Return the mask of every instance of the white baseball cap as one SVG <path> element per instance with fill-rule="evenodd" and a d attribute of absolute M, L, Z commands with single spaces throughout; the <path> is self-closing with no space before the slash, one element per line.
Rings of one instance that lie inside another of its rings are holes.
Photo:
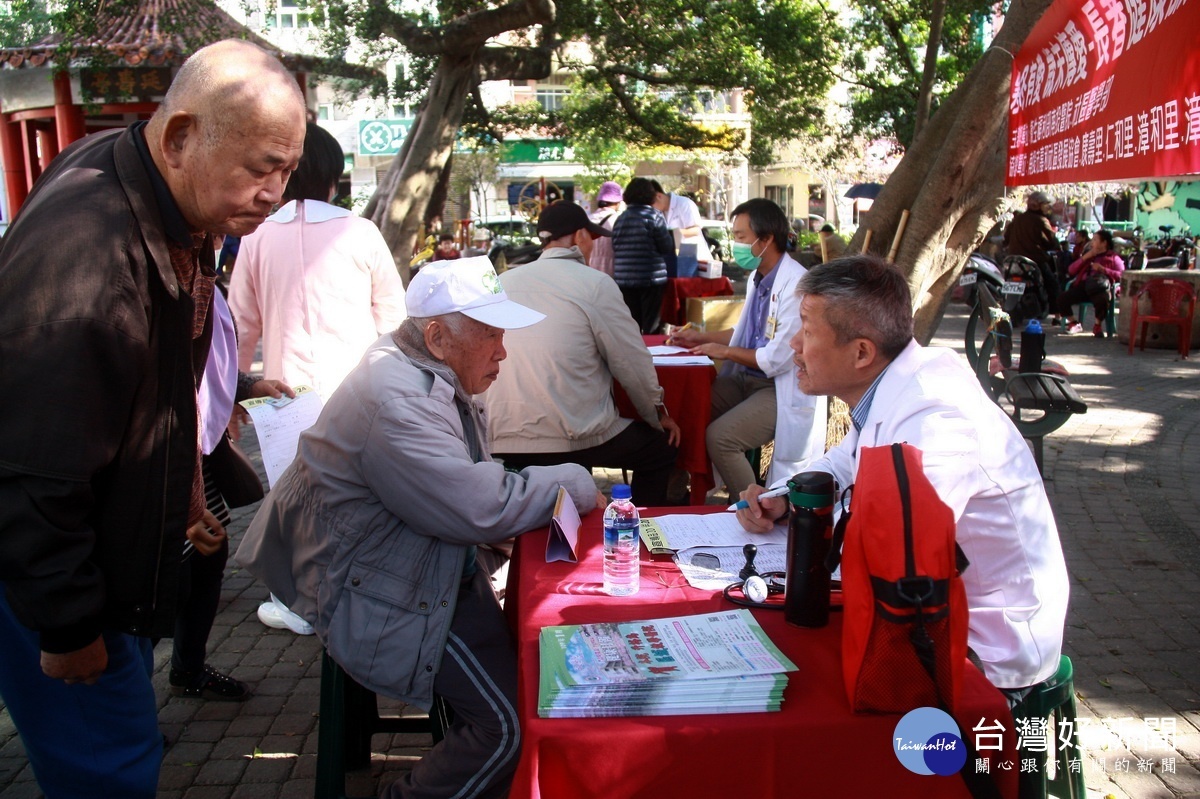
<path fill-rule="evenodd" d="M 411 281 L 406 291 L 406 306 L 409 316 L 424 318 L 459 312 L 484 324 L 503 329 L 515 329 L 527 327 L 544 319 L 545 315 L 508 299 L 488 256 L 477 256 L 466 258 L 435 261 L 424 266 Z"/>

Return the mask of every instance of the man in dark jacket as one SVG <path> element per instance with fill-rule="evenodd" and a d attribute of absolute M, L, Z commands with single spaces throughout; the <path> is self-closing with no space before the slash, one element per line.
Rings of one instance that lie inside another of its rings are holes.
<path fill-rule="evenodd" d="M 1059 244 L 1050 215 L 1052 208 L 1049 196 L 1039 190 L 1028 195 L 1026 211 L 1016 213 L 1004 232 L 1006 254 L 1023 256 L 1035 262 L 1040 269 L 1048 298 L 1056 297 L 1058 290 L 1058 277 L 1055 271 L 1051 253 L 1059 250 Z"/>
<path fill-rule="evenodd" d="M 155 797 L 162 746 L 151 679 L 151 638 L 172 634 L 183 539 L 222 538 L 225 531 L 206 509 L 199 460 L 196 393 L 211 337 L 210 307 L 215 273 L 211 233 L 244 236 L 257 228 L 275 205 L 301 153 L 306 122 L 303 97 L 294 79 L 276 59 L 248 43 L 228 41 L 199 50 L 181 69 L 151 121 L 90 137 L 65 149 L 44 173 L 9 230 L 0 252 L 0 419 L 0 520 L 0 692 L 22 738 L 36 777 L 47 796 Z"/>

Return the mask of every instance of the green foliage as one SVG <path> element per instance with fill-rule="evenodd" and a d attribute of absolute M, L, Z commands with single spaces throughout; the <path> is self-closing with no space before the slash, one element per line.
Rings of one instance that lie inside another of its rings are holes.
<path fill-rule="evenodd" d="M 52 32 L 53 15 L 47 7 L 45 0 L 15 0 L 10 3 L 0 5 L 0 45 L 7 46 L 28 45 L 42 40 Z"/>
<path fill-rule="evenodd" d="M 853 0 L 844 68 L 853 86 L 851 93 L 851 132 L 873 138 L 891 137 L 906 144 L 911 142 L 933 2 L 929 0 Z M 979 26 L 995 5 L 991 0 L 947 0 L 930 112 L 937 109 L 939 101 L 955 88 L 982 54 Z"/>
<path fill-rule="evenodd" d="M 769 162 L 772 145 L 800 131 L 818 129 L 824 125 L 823 100 L 833 81 L 833 67 L 840 56 L 841 30 L 832 16 L 810 0 L 580 0 L 559 5 L 559 33 L 564 39 L 588 42 L 588 56 L 563 61 L 576 74 L 585 102 L 573 104 L 566 118 L 571 130 L 600 129 L 621 140 L 643 146 L 666 144 L 686 149 L 709 148 L 744 152 L 755 165 Z M 745 130 L 727 123 L 739 101 L 732 90 L 745 88 L 741 101 L 751 115 L 753 136 L 748 142 Z"/>
<path fill-rule="evenodd" d="M 573 90 L 579 99 L 560 112 L 530 112 L 530 108 L 486 110 L 472 96 L 463 121 L 470 129 L 498 137 L 517 130 L 570 131 L 573 142 L 590 137 L 601 151 L 605 138 L 634 149 L 668 145 L 685 149 L 710 148 L 745 153 L 755 165 L 769 163 L 773 144 L 802 131 L 824 128 L 823 103 L 841 57 L 842 32 L 833 15 L 816 0 L 575 0 L 557 3 L 554 25 L 509 31 L 502 39 L 508 47 L 554 46 L 558 60 L 574 77 Z M 407 65 L 390 86 L 394 98 L 416 105 L 423 96 L 442 58 L 472 55 L 440 49 L 474 12 L 502 7 L 502 3 L 483 0 L 440 0 L 418 11 L 370 0 L 322 0 L 318 14 L 329 20 L 326 48 L 331 57 L 347 57 L 352 43 L 365 49 L 369 61 L 403 54 Z M 751 114 L 753 137 L 732 121 L 740 103 Z"/>

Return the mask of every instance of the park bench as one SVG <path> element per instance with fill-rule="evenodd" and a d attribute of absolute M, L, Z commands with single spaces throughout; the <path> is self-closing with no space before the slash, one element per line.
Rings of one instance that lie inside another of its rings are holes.
<path fill-rule="evenodd" d="M 1010 417 L 1023 437 L 1032 444 L 1034 457 L 1041 474 L 1043 467 L 1043 438 L 1061 427 L 1074 413 L 1086 413 L 1087 405 L 1075 390 L 1065 375 L 1042 372 L 1025 373 L 1012 366 L 1012 325 L 997 299 L 984 285 L 980 285 L 977 294 L 977 304 L 967 325 L 966 348 L 968 360 L 985 391 Z M 977 345 L 976 332 L 980 323 L 988 324 L 988 332 L 981 345 Z M 991 362 L 994 353 L 1000 365 L 999 373 L 993 373 Z"/>

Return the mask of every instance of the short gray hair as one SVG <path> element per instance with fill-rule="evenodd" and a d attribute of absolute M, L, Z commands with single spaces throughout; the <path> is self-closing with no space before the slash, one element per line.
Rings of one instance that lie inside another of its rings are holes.
<path fill-rule="evenodd" d="M 440 321 L 456 337 L 462 336 L 468 326 L 468 317 L 460 312 L 453 312 L 447 314 L 429 317 L 408 316 L 401 325 L 409 325 L 422 334 L 427 326 L 434 321 Z"/>
<path fill-rule="evenodd" d="M 810 268 L 798 285 L 797 293 L 802 296 L 820 297 L 826 301 L 826 320 L 832 328 L 839 345 L 857 338 L 867 338 L 890 360 L 899 355 L 913 338 L 913 317 L 911 293 L 906 280 L 894 265 L 879 257 L 868 255 L 852 255 Z"/>

